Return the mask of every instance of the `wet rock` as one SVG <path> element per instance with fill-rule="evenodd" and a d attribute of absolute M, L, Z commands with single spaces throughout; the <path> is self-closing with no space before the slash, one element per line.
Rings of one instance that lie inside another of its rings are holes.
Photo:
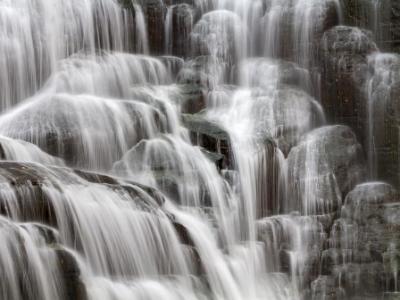
<path fill-rule="evenodd" d="M 48 167 L 27 163 L 5 162 L 0 162 L 0 183 L 1 187 L 0 192 L 0 214 L 7 216 L 11 216 L 26 221 L 35 221 L 57 227 L 58 223 L 54 199 L 51 193 L 63 193 L 63 189 L 70 185 L 79 185 L 83 186 L 99 184 L 105 186 L 116 193 L 124 193 L 130 196 L 133 201 L 147 210 L 157 209 L 162 206 L 164 202 L 164 198 L 161 193 L 149 187 L 128 181 L 121 181 L 106 175 L 92 173 L 84 171 L 67 169 L 68 168 Z"/>
<path fill-rule="evenodd" d="M 144 4 L 144 11 L 146 18 L 150 50 L 152 54 L 157 55 L 164 53 L 165 35 L 165 24 L 166 6 L 162 0 L 147 0 Z"/>
<path fill-rule="evenodd" d="M 288 155 L 293 146 L 297 145 L 303 135 L 324 122 L 324 117 L 322 109 L 315 99 L 304 91 L 283 85 L 277 89 L 262 91 L 257 91 L 253 93 L 254 102 L 253 109 L 254 113 L 253 115 L 256 131 L 256 135 L 269 138 L 275 141 L 278 147 L 286 157 Z M 265 117 L 267 114 L 268 118 Z"/>
<path fill-rule="evenodd" d="M 186 3 L 179 3 L 181 4 L 176 4 L 168 8 L 168 12 L 166 18 L 166 24 L 168 32 L 166 38 L 167 52 L 180 57 L 185 57 L 189 55 L 190 45 L 190 34 L 192 30 L 194 19 L 194 11 L 193 6 Z"/>
<path fill-rule="evenodd" d="M 195 84 L 187 84 L 181 85 L 180 94 L 181 112 L 186 114 L 194 114 L 199 112 L 206 108 L 206 98 L 205 91 L 201 85 Z"/>
<path fill-rule="evenodd" d="M 223 154 L 207 151 L 206 149 L 202 149 L 202 153 L 212 162 L 214 163 L 219 170 L 223 169 L 224 165 L 224 155 L 221 155 Z"/>
<path fill-rule="evenodd" d="M 344 294 L 342 290 L 338 288 L 334 278 L 330 276 L 319 276 L 318 278 L 311 283 L 311 299 L 316 300 L 322 299 L 329 300 L 336 300 L 343 299 Z"/>
<path fill-rule="evenodd" d="M 159 58 L 165 66 L 169 74 L 171 74 L 174 79 L 175 79 L 183 67 L 185 62 L 184 63 L 184 59 L 181 58 L 176 56 L 164 55 L 165 56 L 160 56 Z"/>
<path fill-rule="evenodd" d="M 241 29 L 242 21 L 236 14 L 227 10 L 216 10 L 203 15 L 201 19 L 195 25 L 191 34 L 191 40 L 192 56 L 195 57 L 201 55 L 210 55 L 216 58 L 220 64 L 224 64 L 228 67 L 234 65 L 239 55 L 238 43 L 241 37 Z"/>
<path fill-rule="evenodd" d="M 352 221 L 362 225 L 369 223 L 374 216 L 380 216 L 383 222 L 385 218 L 385 214 L 390 212 L 384 212 L 390 208 L 386 205 L 388 204 L 400 201 L 399 193 L 389 184 L 378 182 L 373 183 L 367 183 L 356 186 L 347 196 L 345 200 L 342 212 L 342 216 Z"/>
<path fill-rule="evenodd" d="M 354 296 L 374 297 L 379 297 L 385 289 L 385 273 L 383 267 L 381 263 L 370 263 L 368 264 L 346 264 L 343 266 L 338 266 L 335 271 L 339 284 L 346 292 L 347 297 Z"/>
<path fill-rule="evenodd" d="M 116 160 L 120 159 L 124 152 L 141 140 L 148 137 L 150 131 L 154 132 L 167 130 L 168 123 L 161 110 L 155 108 L 150 105 L 139 104 L 134 101 L 116 101 L 105 98 L 83 95 L 74 95 L 64 94 L 37 96 L 40 98 L 25 103 L 16 111 L 11 112 L 7 117 L 1 119 L 1 128 L 2 134 L 9 137 L 34 143 L 44 151 L 53 156 L 63 158 L 68 165 L 83 168 L 101 170 L 108 170 Z M 101 151 L 93 145 L 103 145 Z M 159 125 L 165 129 L 158 128 Z"/>
<path fill-rule="evenodd" d="M 307 286 L 319 273 L 320 251 L 321 247 L 326 235 L 321 225 L 316 218 L 300 216 L 295 214 L 290 215 L 279 215 L 265 218 L 257 221 L 258 236 L 258 240 L 264 242 L 267 260 L 267 266 L 269 270 L 280 271 L 294 275 L 299 276 L 301 285 Z"/>
<path fill-rule="evenodd" d="M 85 286 L 81 278 L 81 271 L 78 263 L 75 257 L 72 252 L 68 251 L 58 246 L 55 250 L 58 260 L 62 275 L 62 283 L 65 288 L 66 294 L 66 300 L 87 300 L 88 297 Z"/>
<path fill-rule="evenodd" d="M 309 71 L 295 63 L 283 60 L 264 58 L 253 58 L 244 60 L 241 64 L 241 74 L 237 74 L 244 81 L 246 85 L 253 87 L 269 88 L 274 85 L 280 87 L 290 86 L 295 88 L 302 89 L 307 92 L 311 92 L 311 77 Z M 240 78 L 236 79 L 240 81 Z"/>
<path fill-rule="evenodd" d="M 358 185 L 348 194 L 342 209 L 342 217 L 335 222 L 330 235 L 332 249 L 323 251 L 322 270 L 323 274 L 334 274 L 340 286 L 344 288 L 347 296 L 356 299 L 375 299 L 380 298 L 384 291 L 394 291 L 398 279 L 399 268 L 398 268 L 400 232 L 399 222 L 400 206 L 398 192 L 387 183 L 373 182 Z"/>
<path fill-rule="evenodd" d="M 294 191 L 291 202 L 287 204 L 288 211 L 298 210 L 306 214 L 324 214 L 336 212 L 341 204 L 343 197 L 358 183 L 362 180 L 365 175 L 365 169 L 362 150 L 361 146 L 352 130 L 348 127 L 340 125 L 334 125 L 320 128 L 312 131 L 304 137 L 304 140 L 289 153 L 288 162 L 289 170 L 289 184 L 290 190 Z"/>
<path fill-rule="evenodd" d="M 378 53 L 368 57 L 368 64 L 369 68 L 368 79 L 366 86 L 366 93 L 368 97 L 368 112 L 369 116 L 368 125 L 368 157 L 371 170 L 370 173 L 372 177 L 389 182 L 397 187 L 400 187 L 400 174 L 399 167 L 400 158 L 398 148 L 399 143 L 400 113 L 398 109 L 400 96 L 400 55 L 385 53 Z"/>
<path fill-rule="evenodd" d="M 320 54 L 322 74 L 321 87 L 321 98 L 324 109 L 330 122 L 335 123 L 345 124 L 351 127 L 363 143 L 365 141 L 366 115 L 366 101 L 363 88 L 365 83 L 368 69 L 367 64 L 367 56 L 377 50 L 375 43 L 371 40 L 371 34 L 363 30 L 354 27 L 338 26 L 326 31 L 322 39 Z"/>
<path fill-rule="evenodd" d="M 387 292 L 383 294 L 383 300 L 399 300 L 400 298 L 400 294 L 399 292 L 395 292 L 391 293 L 389 292 Z"/>
<path fill-rule="evenodd" d="M 182 114 L 182 121 L 184 126 L 187 127 L 190 133 L 190 137 L 193 144 L 200 146 L 209 151 L 221 154 L 224 156 L 224 166 L 228 167 L 232 166 L 233 162 L 231 143 L 228 133 L 222 128 L 217 124 L 206 119 L 203 115 L 199 114 L 192 115 L 186 114 Z"/>
<path fill-rule="evenodd" d="M 199 85 L 203 88 L 208 89 L 212 89 L 223 83 L 223 78 L 226 78 L 228 75 L 224 66 L 220 64 L 215 57 L 208 55 L 201 55 L 192 59 L 186 60 L 183 67 L 179 73 L 177 79 L 178 83 L 183 84 Z"/>
<path fill-rule="evenodd" d="M 398 1 L 391 1 L 381 0 L 373 1 L 353 0 L 343 1 L 343 10 L 346 23 L 355 26 L 365 28 L 374 32 L 374 37 L 380 48 L 386 51 L 393 51 L 393 49 L 399 52 L 400 24 L 398 17 L 400 14 L 400 5 Z"/>

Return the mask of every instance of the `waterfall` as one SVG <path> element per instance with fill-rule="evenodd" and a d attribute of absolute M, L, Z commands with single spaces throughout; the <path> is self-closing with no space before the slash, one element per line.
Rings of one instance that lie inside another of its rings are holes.
<path fill-rule="evenodd" d="M 346 2 L 333 0 L 0 0 L 0 299 L 21 300 L 183 300 L 250 300 L 393 299 L 399 295 L 400 251 L 400 198 L 396 188 L 400 187 L 399 126 L 400 67 L 398 54 L 382 52 L 378 47 L 389 34 L 379 22 L 389 16 L 379 1 L 354 0 L 371 14 L 370 4 L 376 9 L 368 23 L 349 21 L 349 15 L 360 12 Z"/>

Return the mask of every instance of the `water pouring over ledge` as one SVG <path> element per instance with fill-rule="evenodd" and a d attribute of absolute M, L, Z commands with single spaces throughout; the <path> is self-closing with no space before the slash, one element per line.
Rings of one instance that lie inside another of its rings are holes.
<path fill-rule="evenodd" d="M 321 82 L 326 67 L 319 49 L 327 31 L 340 31 L 335 37 L 346 46 L 355 39 L 341 35 L 344 31 L 363 32 L 340 25 L 344 20 L 341 2 L 333 0 L 293 1 L 205 0 L 183 1 L 163 0 L 0 1 L 0 101 L 0 246 L 0 299 L 114 300 L 125 299 L 192 299 L 197 300 L 326 299 L 334 294 L 337 299 L 395 297 L 398 292 L 398 193 L 388 184 L 374 182 L 363 184 L 367 173 L 362 144 L 369 145 L 347 125 L 332 125 L 331 115 L 326 116 Z M 370 69 L 363 88 L 370 102 L 368 141 L 375 141 L 382 112 L 375 107 L 395 105 L 396 58 L 385 60 L 386 53 L 370 57 Z M 385 95 L 386 103 L 376 103 L 381 90 Z M 353 52 L 360 56 L 363 48 L 360 44 Z M 339 66 L 350 65 L 345 55 Z M 355 206 L 357 219 L 348 213 Z M 363 282 L 376 281 L 364 289 Z M 359 244 L 368 246 L 361 254 Z M 365 270 L 373 277 L 362 277 Z"/>

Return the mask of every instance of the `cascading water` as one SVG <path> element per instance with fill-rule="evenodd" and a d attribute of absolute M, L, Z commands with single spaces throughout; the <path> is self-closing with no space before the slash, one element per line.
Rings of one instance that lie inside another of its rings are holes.
<path fill-rule="evenodd" d="M 362 183 L 368 171 L 372 180 L 380 179 L 378 169 L 385 157 L 387 146 L 380 133 L 392 136 L 397 125 L 380 125 L 388 117 L 397 123 L 397 97 L 400 69 L 398 55 L 370 52 L 361 57 L 371 35 L 360 29 L 343 26 L 346 5 L 337 0 L 196 0 L 192 1 L 156 0 L 0 0 L 0 300 L 144 300 L 169 299 L 212 300 L 389 299 L 398 296 L 400 206 L 397 191 L 387 183 L 377 182 Z M 358 87 L 368 125 L 361 136 L 346 125 L 332 125 L 331 115 L 325 115 L 324 81 L 324 72 L 329 67 L 338 72 L 358 71 L 344 78 L 358 80 L 357 74 L 364 73 Z M 336 39 L 331 55 L 324 55 L 331 39 Z M 343 53 L 348 47 L 356 60 L 355 64 Z M 368 168 L 364 164 L 362 143 L 366 149 Z M 364 287 L 365 278 L 378 283 Z"/>

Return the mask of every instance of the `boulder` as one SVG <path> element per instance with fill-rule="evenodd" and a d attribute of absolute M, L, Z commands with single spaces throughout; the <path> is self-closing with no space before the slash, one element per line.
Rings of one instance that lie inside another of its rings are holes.
<path fill-rule="evenodd" d="M 357 185 L 346 197 L 342 211 L 342 217 L 362 225 L 367 225 L 374 216 L 379 216 L 384 220 L 386 211 L 389 207 L 386 205 L 400 201 L 400 197 L 396 190 L 391 185 L 380 182 L 374 182 L 372 183 L 368 183 Z"/>
<path fill-rule="evenodd" d="M 321 42 L 320 50 L 321 82 L 321 102 L 329 121 L 333 123 L 345 124 L 351 127 L 355 131 L 361 142 L 365 143 L 365 129 L 367 125 L 366 102 L 364 88 L 368 71 L 367 56 L 373 52 L 377 51 L 377 47 L 373 41 L 370 33 L 355 27 L 337 26 L 324 33 Z"/>
<path fill-rule="evenodd" d="M 259 138 L 268 138 L 275 141 L 279 149 L 287 156 L 292 148 L 298 144 L 304 134 L 324 123 L 324 115 L 322 109 L 317 101 L 304 91 L 289 86 L 281 85 L 278 89 L 256 90 L 252 93 L 253 101 L 253 105 L 252 109 L 254 121 L 255 135 Z"/>
<path fill-rule="evenodd" d="M 365 169 L 362 150 L 361 146 L 352 130 L 348 127 L 339 125 L 318 128 L 306 135 L 299 145 L 293 148 L 288 157 L 288 167 L 289 173 L 288 178 L 289 190 L 293 191 L 292 197 L 290 198 L 292 202 L 287 204 L 286 211 L 297 210 L 309 215 L 333 213 L 339 209 L 342 202 L 342 198 L 358 183 L 362 180 L 365 175 Z"/>

